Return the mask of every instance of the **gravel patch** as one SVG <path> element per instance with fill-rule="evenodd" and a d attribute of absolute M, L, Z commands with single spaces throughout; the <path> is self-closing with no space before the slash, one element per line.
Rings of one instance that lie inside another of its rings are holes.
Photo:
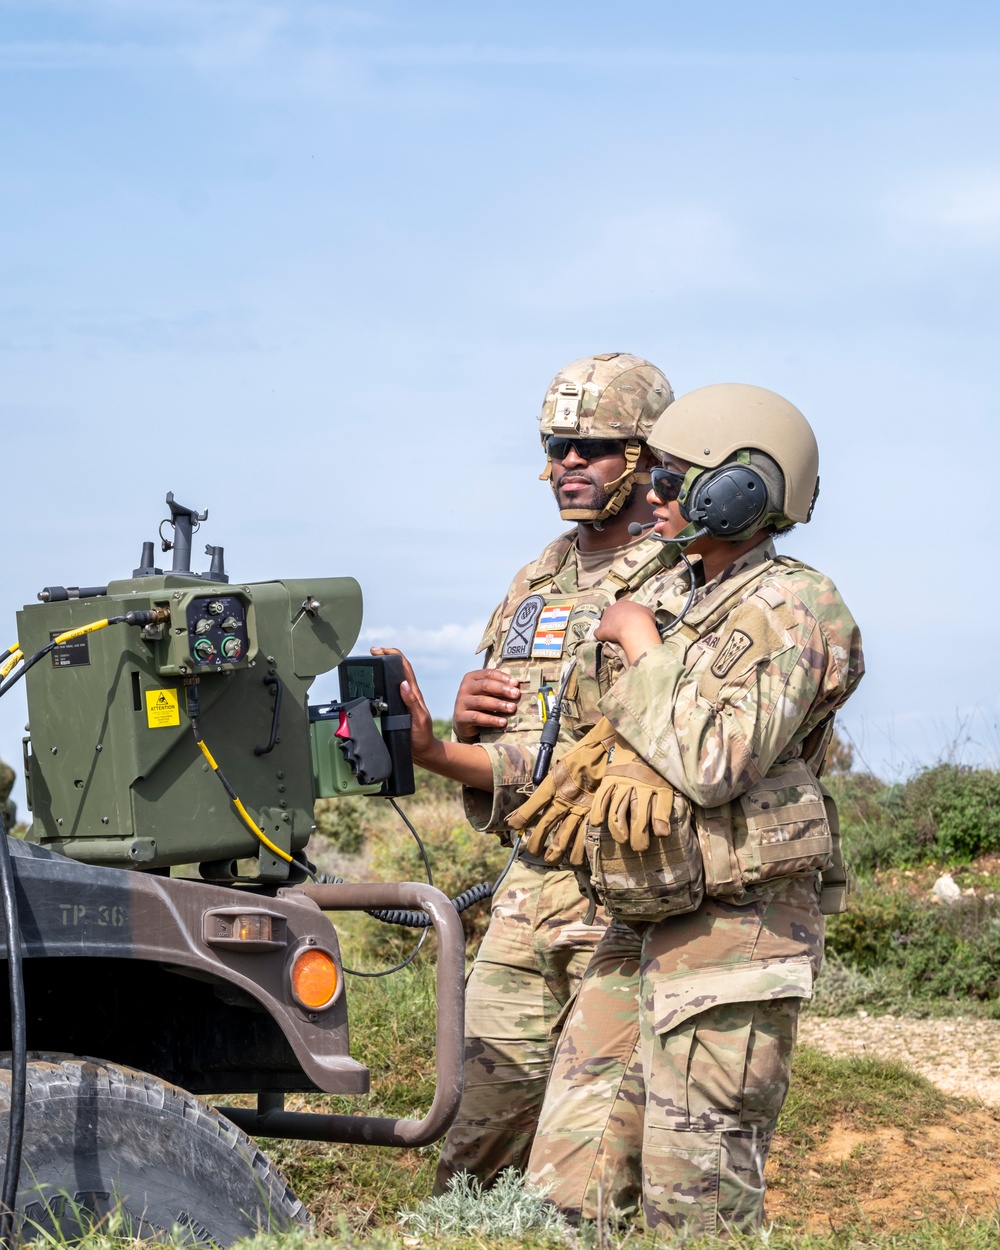
<path fill-rule="evenodd" d="M 801 1016 L 799 1024 L 799 1041 L 833 1055 L 847 1057 L 865 1054 L 898 1060 L 925 1077 L 947 1094 L 978 1100 L 991 1107 L 1000 1107 L 1000 1022 L 978 1018 L 920 1019 L 892 1015 L 872 1016 L 859 1012 L 852 1017 L 829 1017 Z"/>

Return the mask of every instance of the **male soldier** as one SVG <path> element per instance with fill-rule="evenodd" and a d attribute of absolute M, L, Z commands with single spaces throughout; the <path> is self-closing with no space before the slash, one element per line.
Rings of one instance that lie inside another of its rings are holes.
<path fill-rule="evenodd" d="M 521 801 L 531 779 L 545 719 L 567 677 L 556 757 L 599 720 L 597 700 L 623 666 L 615 646 L 599 647 L 590 636 L 603 608 L 663 571 L 658 544 L 629 536 L 628 525 L 652 516 L 636 483 L 648 482 L 645 436 L 673 397 L 667 378 L 647 360 L 616 352 L 573 362 L 558 374 L 548 389 L 539 421 L 548 459 L 546 469 L 563 519 L 577 522 L 517 575 L 491 619 L 478 650 L 486 652 L 484 667 L 463 678 L 454 712 L 454 743 L 436 742 L 416 682 L 403 686 L 413 717 L 413 750 L 416 763 L 463 782 L 466 812 L 475 829 L 510 837 L 503 820 Z M 491 922 L 467 984 L 465 1091 L 459 1115 L 444 1144 L 435 1184 L 439 1193 L 457 1172 L 468 1172 L 489 1185 L 503 1168 L 525 1166 L 558 1033 L 607 918 L 582 896 L 576 874 L 559 853 L 549 864 L 540 856 L 522 855 L 512 866 L 493 902 Z M 617 974 L 624 959 L 635 973 L 638 950 L 633 934 L 622 926 L 623 944 L 607 948 Z M 604 1073 L 609 1112 L 626 1071 L 623 1063 Z M 581 1194 L 591 1180 L 592 1160 L 579 1168 Z M 635 1020 L 634 1000 L 621 1008 L 628 1019 Z M 637 1160 L 639 1123 L 636 1117 L 634 1154 Z M 582 867 L 582 845 L 573 860 Z M 580 670 L 594 674 L 579 682 Z"/>
<path fill-rule="evenodd" d="M 727 385 L 705 387 L 677 401 L 655 426 L 647 442 L 663 457 L 649 494 L 663 539 L 680 539 L 697 562 L 663 600 L 618 602 L 607 607 L 595 637 L 621 646 L 629 665 L 600 704 L 607 718 L 565 755 L 510 823 L 516 829 L 535 827 L 527 846 L 538 853 L 549 836 L 584 827 L 594 884 L 610 910 L 642 931 L 639 1015 L 645 1117 L 642 1148 L 642 1201 L 648 1226 L 688 1226 L 705 1233 L 750 1228 L 762 1220 L 765 1158 L 788 1086 L 799 1004 L 808 997 L 823 954 L 823 914 L 843 908 L 843 879 L 832 812 L 816 778 L 833 730 L 833 716 L 863 675 L 860 635 L 834 584 L 804 564 L 775 554 L 770 534 L 809 520 L 818 487 L 816 442 L 806 419 L 788 401 L 758 387 Z M 586 1068 L 577 1061 L 602 1002 L 590 999 L 586 980 L 561 1042 L 528 1170 L 535 1182 L 558 1181 L 552 1165 L 584 1123 L 589 1091 Z"/>
<path fill-rule="evenodd" d="M 16 820 L 16 805 L 10 796 L 15 779 L 14 769 L 0 760 L 0 812 L 3 818 L 4 827 L 8 833 L 12 830 Z"/>

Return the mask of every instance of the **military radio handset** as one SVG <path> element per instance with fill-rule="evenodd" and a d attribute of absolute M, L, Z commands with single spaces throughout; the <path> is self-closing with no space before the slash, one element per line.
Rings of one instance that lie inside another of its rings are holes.
<path fill-rule="evenodd" d="M 555 700 L 549 711 L 541 734 L 539 749 L 532 775 L 532 784 L 537 787 L 545 779 L 551 764 L 551 759 L 559 734 L 563 700 L 569 679 L 575 669 L 577 661 L 573 659 L 568 665 L 562 676 Z"/>

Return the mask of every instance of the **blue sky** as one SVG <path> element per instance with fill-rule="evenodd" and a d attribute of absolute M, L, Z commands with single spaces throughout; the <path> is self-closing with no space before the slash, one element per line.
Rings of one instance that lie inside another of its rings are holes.
<path fill-rule="evenodd" d="M 201 537 L 223 545 L 240 580 L 315 573 L 356 575 L 366 591 L 365 642 L 396 642 L 411 651 L 434 709 L 444 715 L 487 616 L 511 576 L 560 526 L 541 469 L 534 417 L 550 376 L 571 358 L 606 350 L 633 350 L 662 366 L 678 393 L 715 381 L 749 381 L 783 392 L 807 413 L 820 438 L 823 488 L 815 520 L 785 547 L 835 577 L 864 630 L 870 672 L 842 719 L 872 769 L 892 778 L 949 754 L 968 762 L 1000 763 L 998 669 L 988 637 L 998 612 L 992 524 L 998 490 L 996 353 L 1000 246 L 1000 12 L 994 4 L 619 3 L 322 3 L 239 0 L 0 0 L 0 401 L 8 541 L 0 613 L 12 642 L 16 609 L 46 583 L 101 583 L 130 571 L 164 513 L 164 492 L 211 512 Z M 19 690 L 0 704 L 0 754 L 18 761 L 25 707 Z"/>

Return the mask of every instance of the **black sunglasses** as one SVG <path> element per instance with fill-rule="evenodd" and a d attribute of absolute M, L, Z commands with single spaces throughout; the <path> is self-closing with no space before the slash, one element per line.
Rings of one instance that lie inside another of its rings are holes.
<path fill-rule="evenodd" d="M 586 461 L 621 454 L 623 446 L 622 440 L 610 439 L 573 439 L 551 435 L 546 438 L 545 447 L 548 455 L 554 460 L 563 460 L 572 449 L 579 458 Z"/>
<path fill-rule="evenodd" d="M 664 503 L 669 503 L 678 499 L 686 477 L 686 473 L 660 467 L 650 470 L 651 487 L 658 500 Z"/>

